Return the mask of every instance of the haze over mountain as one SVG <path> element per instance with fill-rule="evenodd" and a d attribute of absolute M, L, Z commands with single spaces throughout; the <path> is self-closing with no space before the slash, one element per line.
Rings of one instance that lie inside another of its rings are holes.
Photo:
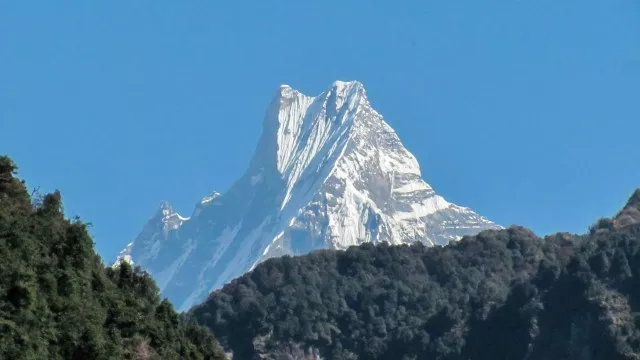
<path fill-rule="evenodd" d="M 208 293 L 250 270 L 266 259 L 287 254 L 304 254 L 317 249 L 343 249 L 366 242 L 399 244 L 419 241 L 427 245 L 441 245 L 485 229 L 496 229 L 501 227 L 467 208 L 450 203 L 440 196 L 423 180 L 417 160 L 403 145 L 395 132 L 372 107 L 362 83 L 337 81 L 316 97 L 307 96 L 286 85 L 281 86 L 266 112 L 262 134 L 248 169 L 224 195 L 214 192 L 197 203 L 190 217 L 181 216 L 165 201 L 136 238 L 121 253 L 117 261 L 126 260 L 142 267 L 154 276 L 164 296 L 169 297 L 178 309 L 185 310 L 202 300 Z"/>

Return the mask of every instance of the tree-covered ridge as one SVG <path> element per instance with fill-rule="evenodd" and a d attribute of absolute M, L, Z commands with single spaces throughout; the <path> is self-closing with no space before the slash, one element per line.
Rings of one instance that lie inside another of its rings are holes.
<path fill-rule="evenodd" d="M 640 189 L 637 189 L 630 198 L 626 206 L 618 213 L 614 219 L 616 226 L 619 228 L 634 224 L 640 223 Z"/>
<path fill-rule="evenodd" d="M 63 217 L 60 192 L 49 194 L 32 200 L 22 181 L 15 177 L 16 165 L 8 158 L 0 155 L 0 359 L 14 360 L 25 359 L 197 359 L 222 360 L 224 356 L 215 338 L 203 327 L 185 325 L 170 303 L 160 299 L 158 289 L 153 281 L 146 273 L 125 264 L 114 269 L 105 267 L 93 248 L 93 242 L 87 231 L 87 225 L 77 219 L 70 221 Z"/>
<path fill-rule="evenodd" d="M 585 359 L 596 360 L 640 359 L 640 223 L 624 218 L 633 218 L 640 205 L 640 190 L 632 196 L 627 206 L 614 219 L 602 219 L 584 236 L 561 234 L 540 238 L 524 228 L 514 227 L 499 231 L 486 231 L 444 247 L 364 245 L 343 251 L 321 251 L 300 257 L 286 257 L 268 260 L 249 273 L 212 294 L 206 302 L 191 311 L 190 318 L 213 329 L 224 345 L 239 359 L 287 359 L 277 354 L 284 346 L 318 350 L 326 360 L 351 359 L 370 360 L 377 359 L 400 360 L 404 359 L 509 360 Z"/>

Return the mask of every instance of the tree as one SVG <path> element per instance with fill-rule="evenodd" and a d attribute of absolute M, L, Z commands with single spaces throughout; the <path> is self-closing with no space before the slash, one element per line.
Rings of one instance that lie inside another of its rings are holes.
<path fill-rule="evenodd" d="M 87 231 L 87 224 L 77 219 L 70 221 L 63 216 L 62 197 L 58 191 L 43 196 L 41 202 L 33 202 L 22 181 L 16 178 L 17 167 L 7 156 L 0 156 L 0 275 L 0 359 L 177 359 L 222 360 L 225 356 L 214 336 L 205 329 L 184 323 L 168 302 L 160 300 L 158 289 L 150 276 L 138 268 L 133 269 L 126 264 L 115 268 L 105 267 L 93 248 L 93 242 Z"/>

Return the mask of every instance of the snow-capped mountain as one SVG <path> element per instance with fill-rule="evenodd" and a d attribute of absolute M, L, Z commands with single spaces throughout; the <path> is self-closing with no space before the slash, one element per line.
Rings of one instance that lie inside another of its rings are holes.
<path fill-rule="evenodd" d="M 447 243 L 464 235 L 499 226 L 468 209 L 448 202 L 423 181 L 418 163 L 413 155 L 407 151 L 394 131 L 371 106 L 361 83 L 336 81 L 324 92 L 314 97 L 307 96 L 286 85 L 281 86 L 266 113 L 262 134 L 248 169 L 242 177 L 224 194 L 214 193 L 200 200 L 190 218 L 180 216 L 165 202 L 137 238 L 122 251 L 119 260 L 131 261 L 149 271 L 157 281 L 164 296 L 168 297 L 180 310 L 185 310 L 204 299 L 208 293 L 246 272 L 265 259 L 286 254 L 304 254 L 316 249 L 328 248 L 343 249 L 355 244 L 384 241 L 395 244 L 420 241 L 430 245 Z"/>

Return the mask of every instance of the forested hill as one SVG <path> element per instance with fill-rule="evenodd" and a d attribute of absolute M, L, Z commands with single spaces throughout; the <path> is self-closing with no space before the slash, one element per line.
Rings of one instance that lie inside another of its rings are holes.
<path fill-rule="evenodd" d="M 9 158 L 0 156 L 0 360 L 38 359 L 59 360 L 118 359 L 195 359 L 222 360 L 224 356 L 215 338 L 205 328 L 184 325 L 170 303 L 160 300 L 157 287 L 149 276 L 125 264 L 117 269 L 106 268 L 94 251 L 92 240 L 87 232 L 87 225 L 77 219 L 72 221 L 65 219 L 61 210 L 61 198 L 58 192 L 32 199 L 26 189 L 24 183 L 15 177 L 16 166 Z"/>
<path fill-rule="evenodd" d="M 514 227 L 499 231 L 486 231 L 445 247 L 364 245 L 343 251 L 321 251 L 300 257 L 285 257 L 266 261 L 251 272 L 212 294 L 206 302 L 191 311 L 192 320 L 210 327 L 237 359 L 291 359 L 281 354 L 295 350 L 309 358 L 370 360 L 446 359 L 465 360 L 541 360 L 556 359 L 599 360 L 640 359 L 640 191 L 636 191 L 625 208 L 615 218 L 599 220 L 586 235 L 561 234 L 540 238 L 524 228 Z"/>
<path fill-rule="evenodd" d="M 210 327 L 236 360 L 358 359 L 527 360 L 567 359 L 584 360 L 640 360 L 640 189 L 616 217 L 598 220 L 586 235 L 561 234 L 540 238 L 524 228 L 514 227 L 499 231 L 487 231 L 444 247 L 364 245 L 343 251 L 319 251 L 306 256 L 270 259 L 214 294 L 188 314 L 190 320 Z M 146 274 L 125 264 L 117 268 L 105 267 L 94 250 L 84 222 L 64 219 L 60 193 L 31 197 L 20 179 L 15 176 L 16 166 L 8 157 L 0 157 L 0 360 L 41 359 L 67 360 L 102 359 L 224 359 L 223 351 L 210 331 L 201 326 L 185 325 L 170 303 L 160 299 L 155 282 Z"/>

